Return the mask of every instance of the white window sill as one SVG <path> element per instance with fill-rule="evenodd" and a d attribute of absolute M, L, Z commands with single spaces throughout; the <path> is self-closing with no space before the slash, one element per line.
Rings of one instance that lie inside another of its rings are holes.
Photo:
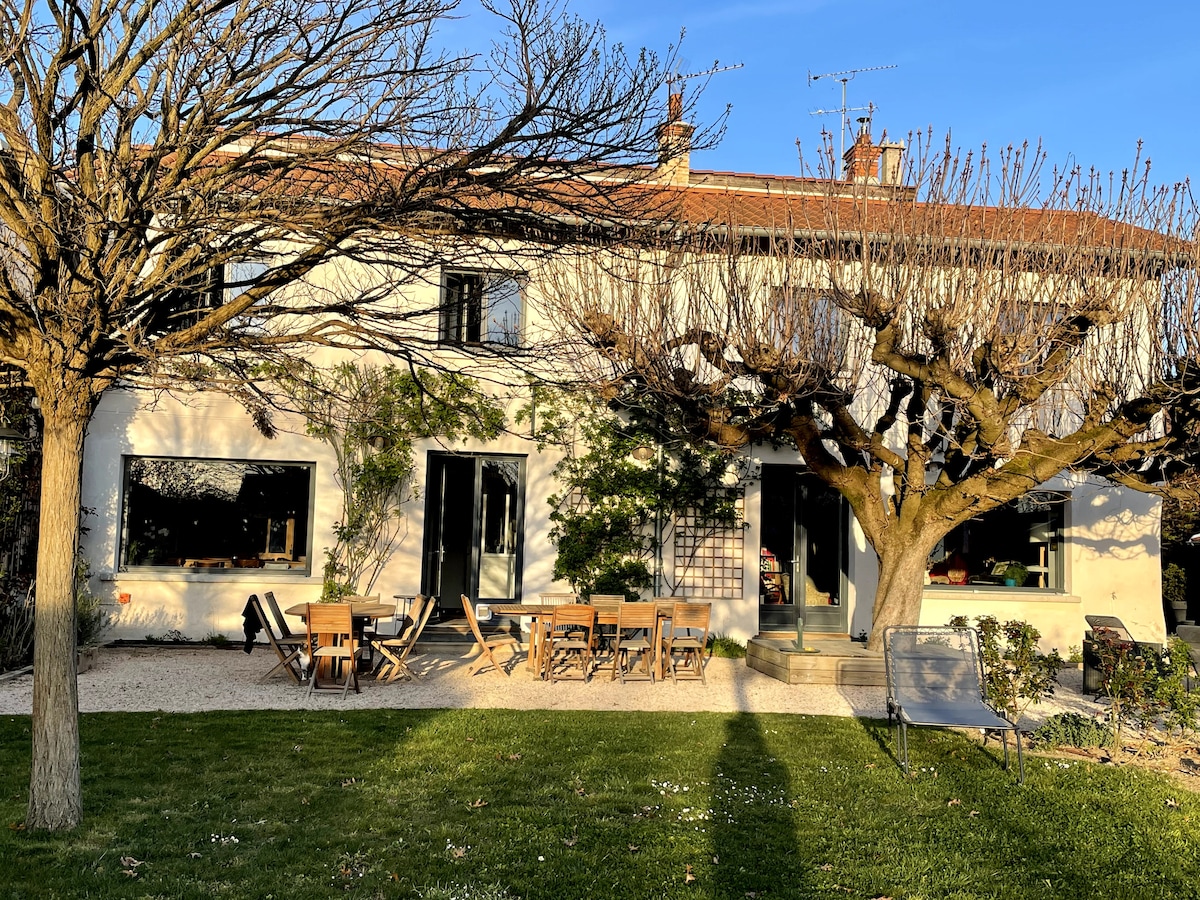
<path fill-rule="evenodd" d="M 166 567 L 159 569 L 142 568 L 126 571 L 99 573 L 98 578 L 103 583 L 130 582 L 189 582 L 204 583 L 253 581 L 258 582 L 294 582 L 307 580 L 312 576 L 303 569 L 208 569 L 187 569 L 175 567 Z"/>
<path fill-rule="evenodd" d="M 1081 598 L 1067 593 L 1045 588 L 1033 588 L 994 586 L 961 586 L 925 585 L 922 596 L 942 600 L 952 599 L 959 600 L 997 602 L 1022 602 L 1081 604 Z"/>

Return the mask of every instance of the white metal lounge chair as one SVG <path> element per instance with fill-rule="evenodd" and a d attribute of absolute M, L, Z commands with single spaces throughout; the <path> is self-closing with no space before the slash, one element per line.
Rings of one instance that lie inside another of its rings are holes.
<path fill-rule="evenodd" d="M 972 727 L 1001 733 L 1004 747 L 1004 768 L 1008 768 L 1008 731 L 1015 734 L 1019 769 L 1018 782 L 1023 784 L 1023 756 L 1019 730 L 986 700 L 983 671 L 977 632 L 970 628 L 927 626 L 891 626 L 883 632 L 889 720 L 897 718 L 900 762 L 903 770 L 908 773 L 907 726 Z"/>

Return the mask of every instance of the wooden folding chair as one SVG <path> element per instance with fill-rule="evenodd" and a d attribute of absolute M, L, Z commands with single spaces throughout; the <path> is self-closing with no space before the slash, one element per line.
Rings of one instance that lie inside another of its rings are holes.
<path fill-rule="evenodd" d="M 468 675 L 473 675 L 490 667 L 503 677 L 509 677 L 509 673 L 498 663 L 494 655 L 494 650 L 501 647 L 509 647 L 515 655 L 520 649 L 520 640 L 512 635 L 500 633 L 490 635 L 486 638 L 482 635 L 473 602 L 465 595 L 460 595 L 465 616 L 480 651 L 468 668 Z"/>
<path fill-rule="evenodd" d="M 627 601 L 627 597 L 623 594 L 591 594 L 586 602 L 596 608 L 598 617 L 603 614 L 610 621 L 603 624 L 597 623 L 594 630 L 594 652 L 601 649 L 611 649 L 611 639 L 615 629 L 615 625 L 611 623 L 619 604 Z"/>
<path fill-rule="evenodd" d="M 558 606 L 575 604 L 579 602 L 579 595 L 571 592 L 543 592 L 538 595 L 538 602 L 544 606 Z M 540 622 L 540 632 L 535 634 L 531 629 L 530 638 L 530 645 L 533 649 L 533 658 L 536 662 L 538 671 L 541 671 L 540 651 L 545 641 L 545 637 L 550 625 L 549 619 L 543 618 Z"/>
<path fill-rule="evenodd" d="M 617 606 L 617 623 L 613 646 L 613 660 L 610 681 L 619 675 L 623 684 L 629 672 L 629 656 L 633 653 L 639 654 L 644 677 L 654 682 L 654 667 L 652 663 L 655 648 L 654 639 L 657 623 L 657 608 L 655 603 L 623 602 Z"/>
<path fill-rule="evenodd" d="M 541 656 L 543 661 L 543 677 L 552 682 L 556 680 L 556 655 L 562 653 L 562 665 L 568 665 L 572 659 L 577 661 L 580 671 L 580 680 L 589 680 L 592 662 L 596 611 L 593 606 L 576 604 L 558 606 L 553 610 L 550 627 L 546 635 Z"/>
<path fill-rule="evenodd" d="M 271 624 L 268 620 L 262 604 L 257 595 L 253 594 L 248 598 L 258 617 L 269 643 L 279 660 L 259 681 L 265 681 L 281 668 L 285 670 L 297 684 L 301 684 L 303 679 L 300 661 L 303 645 L 284 644 L 275 637 Z"/>
<path fill-rule="evenodd" d="M 319 685 L 325 667 L 330 668 L 330 680 L 336 681 L 335 674 L 339 665 L 344 673 L 341 689 L 344 698 L 352 682 L 356 693 L 360 692 L 356 663 L 359 647 L 354 631 L 350 603 L 308 603 L 306 620 L 308 635 L 313 647 L 313 668 L 308 693 L 320 690 L 337 690 Z"/>
<path fill-rule="evenodd" d="M 278 626 L 280 633 L 279 643 L 285 647 L 307 648 L 308 644 L 307 634 L 303 632 L 294 632 L 290 631 L 289 625 L 272 591 L 265 591 L 264 598 Z"/>
<path fill-rule="evenodd" d="M 375 678 L 389 684 L 397 678 L 409 679 L 417 675 L 407 664 L 407 660 L 437 605 L 423 594 L 418 594 L 410 607 L 412 622 L 402 635 L 388 638 L 375 639 L 374 646 L 380 653 L 383 658 Z"/>
<path fill-rule="evenodd" d="M 711 603 L 698 603 L 676 602 L 673 607 L 669 629 L 663 638 L 662 648 L 672 681 L 678 681 L 676 653 L 686 673 L 685 677 L 698 678 L 706 685 L 704 664 L 711 611 Z"/>

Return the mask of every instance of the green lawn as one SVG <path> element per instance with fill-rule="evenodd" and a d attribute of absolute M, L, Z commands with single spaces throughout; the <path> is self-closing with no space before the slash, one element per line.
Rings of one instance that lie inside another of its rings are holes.
<path fill-rule="evenodd" d="M 458 898 L 714 898 L 1197 897 L 1200 893 L 1200 798 L 1151 773 L 1029 757 L 1024 788 L 979 746 L 954 733 L 923 729 L 909 732 L 915 777 L 904 779 L 893 758 L 893 734 L 883 722 L 783 715 L 381 710 L 377 711 L 86 715 L 82 722 L 85 824 L 73 834 L 58 836 L 22 831 L 29 764 L 29 719 L 0 717 L 0 802 L 6 828 L 0 829 L 0 897 L 311 897 L 332 896 Z"/>

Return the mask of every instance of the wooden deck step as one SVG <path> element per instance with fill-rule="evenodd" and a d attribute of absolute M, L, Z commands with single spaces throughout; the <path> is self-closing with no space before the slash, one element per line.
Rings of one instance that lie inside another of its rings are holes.
<path fill-rule="evenodd" d="M 819 652 L 799 653 L 794 651 L 794 641 L 771 635 L 761 635 L 748 641 L 746 662 L 749 667 L 789 684 L 816 684 L 887 687 L 882 653 L 868 651 L 863 644 L 847 640 L 829 640 L 826 636 L 806 638 L 806 644 Z"/>

